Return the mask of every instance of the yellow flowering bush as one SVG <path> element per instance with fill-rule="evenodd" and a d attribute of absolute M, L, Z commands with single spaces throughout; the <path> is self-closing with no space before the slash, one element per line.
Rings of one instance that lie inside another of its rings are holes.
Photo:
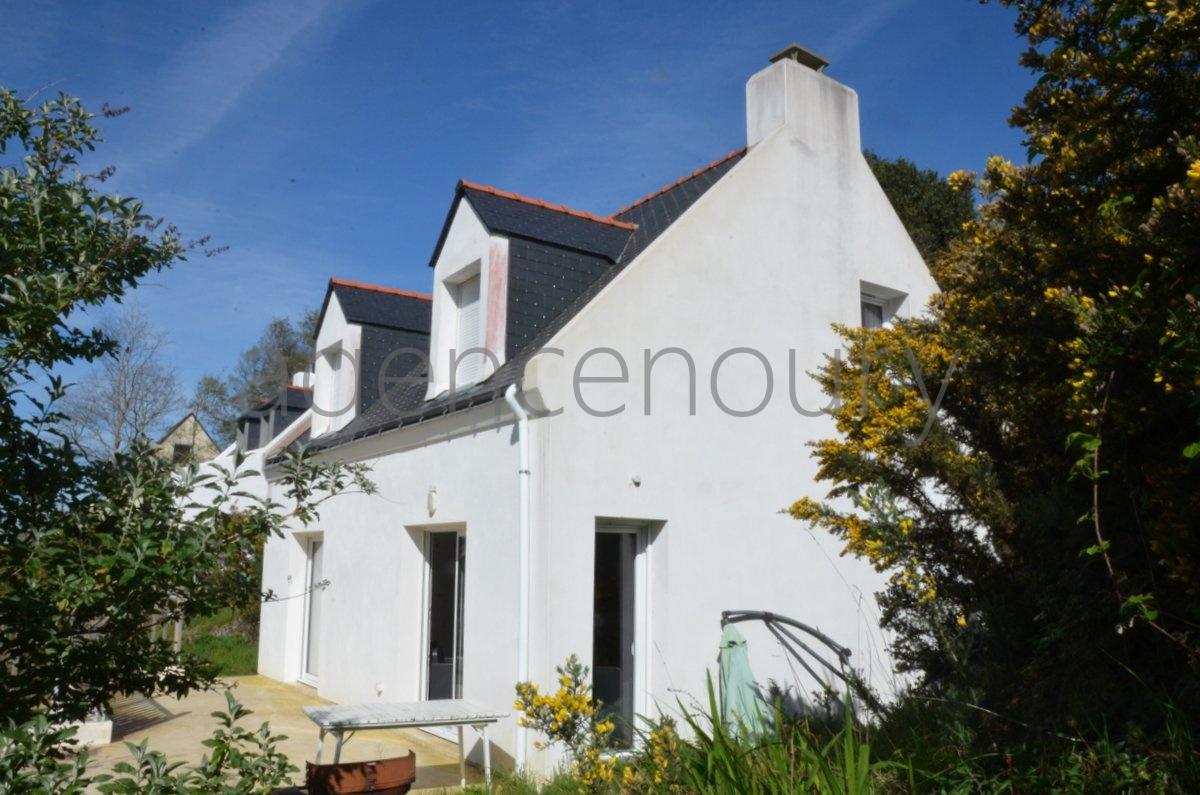
<path fill-rule="evenodd" d="M 513 708 L 522 714 L 518 724 L 544 734 L 548 740 L 535 743 L 538 748 L 560 743 L 567 751 L 571 761 L 573 774 L 585 790 L 600 789 L 612 784 L 616 777 L 616 759 L 606 753 L 612 747 L 611 738 L 615 726 L 611 720 L 601 719 L 599 713 L 600 706 L 593 698 L 592 689 L 588 680 L 589 670 L 572 654 L 563 665 L 555 668 L 558 676 L 557 689 L 552 693 L 543 693 L 537 685 L 531 682 L 518 683 L 516 687 L 517 697 Z"/>
<path fill-rule="evenodd" d="M 1038 77 L 1011 118 L 1025 138 L 1025 159 L 989 158 L 978 179 L 963 171 L 947 178 L 956 190 L 977 189 L 982 203 L 957 240 L 929 263 L 939 287 L 927 315 L 895 320 L 882 329 L 839 328 L 848 354 L 829 358 L 817 378 L 835 402 L 836 436 L 813 443 L 821 478 L 830 485 L 825 501 L 804 497 L 790 507 L 792 517 L 835 534 L 846 554 L 862 558 L 888 577 L 878 600 L 900 665 L 941 688 L 967 692 L 1008 716 L 1035 726 L 1135 721 L 1145 715 L 1131 676 L 1149 691 L 1181 694 L 1200 663 L 1200 337 L 1200 2 L 1173 0 L 1138 3 L 1080 3 L 1063 0 L 1000 0 L 1017 11 L 1017 29 L 1029 42 L 1021 62 Z M 1200 691 L 1187 690 L 1187 709 L 1200 709 Z"/>
<path fill-rule="evenodd" d="M 968 191 L 973 189 L 975 185 L 976 177 L 973 172 L 965 170 L 957 170 L 947 175 L 947 182 L 952 189 L 958 191 Z"/>
<path fill-rule="evenodd" d="M 683 776 L 681 769 L 683 748 L 674 719 L 665 717 L 642 733 L 643 745 L 638 756 L 621 767 L 620 783 L 622 792 L 637 793 L 653 791 L 674 793 L 686 791 L 682 783 Z"/>

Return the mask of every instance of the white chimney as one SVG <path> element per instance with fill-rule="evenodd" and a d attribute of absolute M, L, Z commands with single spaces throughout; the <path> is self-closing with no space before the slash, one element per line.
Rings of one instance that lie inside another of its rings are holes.
<path fill-rule="evenodd" d="M 307 371 L 294 372 L 291 379 L 291 385 L 296 387 L 307 388 L 312 386 L 314 374 Z"/>
<path fill-rule="evenodd" d="M 751 148 L 784 126 L 790 128 L 793 137 L 815 151 L 825 152 L 849 150 L 857 153 L 860 149 L 857 95 L 853 90 L 822 74 L 829 62 L 794 43 L 772 57 L 770 66 L 751 77 L 746 87 L 747 145 Z"/>

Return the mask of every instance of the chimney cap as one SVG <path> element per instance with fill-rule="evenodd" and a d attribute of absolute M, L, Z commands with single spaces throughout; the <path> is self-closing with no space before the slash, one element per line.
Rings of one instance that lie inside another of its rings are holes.
<path fill-rule="evenodd" d="M 769 58 L 771 64 L 783 60 L 793 60 L 818 72 L 822 71 L 829 65 L 828 61 L 819 55 L 797 44 L 793 43 Z"/>

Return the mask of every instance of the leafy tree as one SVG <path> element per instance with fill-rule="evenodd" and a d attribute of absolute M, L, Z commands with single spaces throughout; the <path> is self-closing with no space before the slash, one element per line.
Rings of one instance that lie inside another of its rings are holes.
<path fill-rule="evenodd" d="M 1077 733 L 1161 720 L 1155 697 L 1169 697 L 1187 711 L 1200 706 L 1197 682 L 1200 616 L 1200 461 L 1196 456 L 1200 395 L 1200 6 L 1189 1 L 1006 0 L 1018 10 L 1017 30 L 1030 42 L 1022 60 L 1039 78 L 1011 118 L 1025 133 L 1029 161 L 1021 166 L 993 156 L 978 183 L 970 173 L 951 174 L 950 184 L 965 191 L 977 184 L 985 204 L 944 257 L 932 261 L 940 289 L 927 316 L 873 331 L 841 329 L 852 350 L 847 364 L 830 360 L 819 375 L 826 392 L 841 392 L 836 421 L 839 437 L 816 444 L 821 476 L 833 483 L 828 502 L 797 501 L 791 513 L 842 537 L 846 552 L 868 559 L 891 579 L 879 597 L 901 666 L 921 673 L 925 687 L 977 701 L 1007 718 L 984 724 L 993 734 L 1029 726 Z M 948 377 L 940 414 L 931 424 L 928 404 Z"/>
<path fill-rule="evenodd" d="M 206 374 L 197 383 L 192 404 L 199 417 L 218 437 L 221 444 L 227 444 L 235 438 L 237 416 L 264 398 L 278 394 L 281 379 L 288 379 L 292 373 L 311 369 L 318 313 L 310 310 L 305 312 L 300 323 L 281 317 L 272 319 L 252 347 L 242 352 L 231 375 L 224 377 L 219 374 Z"/>
<path fill-rule="evenodd" d="M 63 400 L 60 409 L 68 418 L 64 429 L 80 449 L 93 458 L 109 458 L 130 448 L 136 441 L 146 439 L 163 425 L 181 405 L 179 382 L 175 369 L 162 357 L 168 339 L 135 308 L 109 319 L 100 326 L 101 333 L 114 343 L 113 354 L 102 358 L 93 369 Z"/>
<path fill-rule="evenodd" d="M 962 234 L 962 225 L 975 217 L 971 193 L 955 190 L 932 169 L 922 169 L 905 158 L 892 159 L 884 158 L 868 150 L 864 155 L 873 173 L 923 258 L 929 263 Z"/>
<path fill-rule="evenodd" d="M 181 693 L 213 684 L 215 671 L 206 662 L 150 635 L 155 622 L 209 615 L 236 598 L 214 574 L 252 555 L 267 534 L 280 532 L 285 522 L 309 523 L 322 501 L 352 485 L 372 490 L 361 467 L 313 463 L 302 451 L 292 455 L 281 479 L 287 506 L 237 496 L 240 471 L 202 477 L 193 469 L 181 477 L 146 445 L 136 445 L 109 460 L 88 461 L 61 428 L 70 420 L 57 409 L 67 390 L 53 368 L 75 360 L 92 361 L 114 354 L 116 342 L 98 329 L 84 330 L 74 324 L 81 310 L 121 298 L 147 274 L 175 264 L 204 243 L 185 244 L 173 228 L 151 220 L 136 200 L 101 194 L 97 187 L 107 173 L 83 174 L 77 160 L 100 140 L 89 113 L 75 99 L 62 95 L 35 106 L 0 88 L 0 359 L 0 715 L 20 723 L 42 713 L 52 720 L 79 719 L 120 692 Z"/>

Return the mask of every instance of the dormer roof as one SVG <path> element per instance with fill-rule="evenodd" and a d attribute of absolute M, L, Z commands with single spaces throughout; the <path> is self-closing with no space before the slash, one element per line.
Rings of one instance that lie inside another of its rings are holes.
<path fill-rule="evenodd" d="M 430 332 L 432 308 L 432 297 L 422 293 L 343 279 L 330 278 L 317 325 L 319 329 L 327 310 L 331 296 L 336 295 L 342 311 L 348 323 L 376 326 L 426 334 Z"/>
<path fill-rule="evenodd" d="M 466 198 L 485 227 L 492 233 L 542 242 L 585 253 L 603 257 L 611 262 L 618 260 L 636 227 L 633 223 L 590 213 L 465 180 L 460 180 L 429 264 L 434 267 L 440 254 L 459 203 Z"/>

